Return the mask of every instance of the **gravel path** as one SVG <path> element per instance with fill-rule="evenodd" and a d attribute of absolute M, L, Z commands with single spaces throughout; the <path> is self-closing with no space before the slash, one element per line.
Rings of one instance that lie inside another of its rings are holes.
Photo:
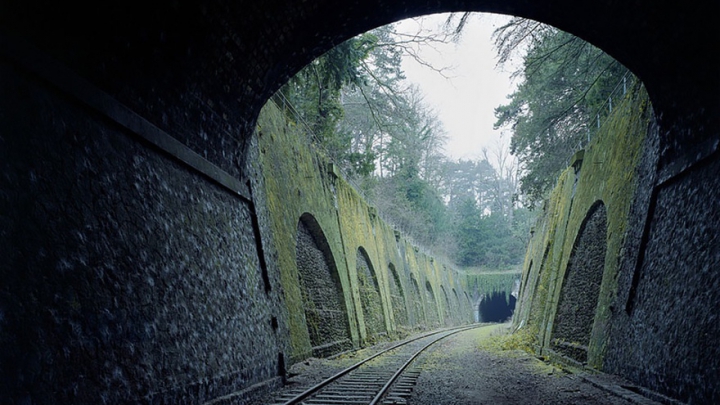
<path fill-rule="evenodd" d="M 493 325 L 454 335 L 433 346 L 430 352 L 421 359 L 419 367 L 422 371 L 412 395 L 406 403 L 412 405 L 458 405 L 563 404 L 614 404 L 653 403 L 644 398 L 637 398 L 638 402 L 626 400 L 636 395 L 628 391 L 625 399 L 597 387 L 584 380 L 582 374 L 572 374 L 542 361 L 520 350 L 501 350 L 490 340 L 503 338 L 499 335 L 507 325 Z M 608 376 L 603 383 L 616 386 L 613 377 Z"/>
<path fill-rule="evenodd" d="M 508 340 L 506 324 L 491 324 L 469 331 L 458 333 L 432 346 L 427 353 L 420 356 L 412 368 L 421 371 L 411 395 L 405 403 L 411 405 L 517 405 L 610 404 L 614 405 L 635 404 L 649 405 L 657 403 L 621 387 L 624 383 L 615 377 L 582 373 L 572 373 L 542 361 L 522 350 L 506 350 Z M 292 367 L 288 385 L 279 391 L 245 403 L 251 405 L 272 404 L 281 392 L 306 388 L 393 343 L 384 343 L 369 348 L 344 354 L 331 359 L 309 359 Z"/>

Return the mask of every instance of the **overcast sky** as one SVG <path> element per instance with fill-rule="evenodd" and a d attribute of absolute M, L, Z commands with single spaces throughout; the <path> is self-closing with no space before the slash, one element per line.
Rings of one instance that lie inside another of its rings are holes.
<path fill-rule="evenodd" d="M 454 159 L 463 158 L 478 158 L 483 147 L 493 150 L 501 142 L 509 146 L 509 135 L 504 135 L 502 141 L 500 131 L 494 131 L 493 126 L 495 121 L 494 110 L 497 106 L 507 103 L 507 97 L 518 84 L 510 80 L 510 72 L 505 72 L 496 66 L 497 60 L 491 37 L 492 31 L 511 17 L 489 14 L 474 14 L 465 28 L 459 42 L 440 46 L 436 49 L 424 48 L 422 57 L 438 67 L 453 67 L 445 72 L 447 78 L 407 57 L 403 62 L 403 68 L 409 81 L 417 84 L 425 95 L 425 103 L 436 112 L 449 137 L 444 154 Z M 448 16 L 445 14 L 423 17 L 422 21 L 423 27 L 430 28 L 442 25 Z M 417 22 L 410 20 L 399 22 L 399 29 L 411 33 L 417 32 Z"/>

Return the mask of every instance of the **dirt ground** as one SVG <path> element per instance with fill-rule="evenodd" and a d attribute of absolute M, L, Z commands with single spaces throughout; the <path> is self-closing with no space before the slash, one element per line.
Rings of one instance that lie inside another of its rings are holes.
<path fill-rule="evenodd" d="M 457 405 L 564 404 L 652 404 L 653 402 L 630 391 L 615 394 L 607 390 L 623 391 L 618 380 L 610 376 L 595 375 L 590 376 L 601 388 L 587 381 L 585 373 L 573 373 L 542 361 L 521 350 L 505 350 L 501 341 L 508 325 L 492 325 L 451 336 L 432 347 L 430 353 L 420 360 L 421 373 L 412 394 L 407 403 L 413 405 L 428 405 L 449 404 Z"/>
<path fill-rule="evenodd" d="M 403 400 L 410 405 L 470 405 L 591 404 L 638 404 L 649 405 L 658 403 L 627 389 L 623 388 L 624 382 L 615 377 L 578 371 L 570 371 L 543 361 L 521 350 L 509 349 L 514 345 L 508 343 L 508 324 L 492 324 L 454 335 L 432 346 L 429 352 L 420 356 L 413 367 L 421 371 L 411 395 Z M 341 355 L 331 359 L 311 359 L 295 365 L 290 370 L 289 384 L 280 391 L 252 401 L 250 405 L 257 405 L 277 403 L 278 395 L 284 392 L 303 390 L 393 343 L 385 343 L 362 350 Z"/>

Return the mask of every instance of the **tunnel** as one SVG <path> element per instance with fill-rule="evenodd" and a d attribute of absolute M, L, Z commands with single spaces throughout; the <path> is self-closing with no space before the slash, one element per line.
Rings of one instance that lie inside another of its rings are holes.
<path fill-rule="evenodd" d="M 553 0 L 329 1 L 176 1 L 103 3 L 7 0 L 0 15 L 0 205 L 0 342 L 6 349 L 0 356 L 0 392 L 11 403 L 97 403 L 99 397 L 111 403 L 203 403 L 264 384 L 277 384 L 287 364 L 301 360 L 287 355 L 307 341 L 307 351 L 338 341 L 343 349 L 357 343 L 357 313 L 337 290 L 351 278 L 333 279 L 333 288 L 315 290 L 333 296 L 330 310 L 337 314 L 333 342 L 312 338 L 304 320 L 313 313 L 288 314 L 285 301 L 309 298 L 312 281 L 278 269 L 296 266 L 291 246 L 298 231 L 299 208 L 286 223 L 271 223 L 268 206 L 278 210 L 288 201 L 268 200 L 262 189 L 270 182 L 258 170 L 259 151 L 254 148 L 259 113 L 269 98 L 301 68 L 342 41 L 373 28 L 408 17 L 451 11 L 493 12 L 531 18 L 575 34 L 609 53 L 636 74 L 647 87 L 654 115 L 647 167 L 629 222 L 624 270 L 615 281 L 619 293 L 606 320 L 611 335 L 604 350 L 603 370 L 685 401 L 712 403 L 720 400 L 716 385 L 720 348 L 714 311 L 691 311 L 673 300 L 682 292 L 695 298 L 696 308 L 715 308 L 719 289 L 717 238 L 720 221 L 718 151 L 720 123 L 717 1 L 686 4 L 640 0 L 634 2 Z M 437 302 L 420 275 L 407 284 L 408 322 L 416 326 L 438 323 Z M 298 199 L 301 189 L 284 200 Z M 673 344 L 675 355 L 663 354 Z M 294 236 L 278 236 L 281 228 Z M 337 235 L 333 246 L 344 246 Z M 564 252 L 558 246 L 554 261 Z"/>
<path fill-rule="evenodd" d="M 512 316 L 514 312 L 516 303 L 516 298 L 512 295 L 504 291 L 493 291 L 493 292 L 485 295 L 480 301 L 477 308 L 478 314 L 478 322 L 485 322 L 500 323 L 508 321 Z"/>

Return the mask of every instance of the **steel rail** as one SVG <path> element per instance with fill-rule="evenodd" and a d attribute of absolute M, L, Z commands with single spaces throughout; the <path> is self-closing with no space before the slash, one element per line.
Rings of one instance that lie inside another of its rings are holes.
<path fill-rule="evenodd" d="M 446 332 L 452 332 L 439 338 L 434 340 L 421 348 L 393 374 L 388 383 L 384 385 L 370 404 L 376 404 L 402 373 L 416 357 L 431 345 L 451 335 L 467 330 L 482 326 L 475 323 L 475 325 L 440 330 L 424 334 L 408 340 L 401 342 L 379 352 L 341 371 L 309 388 L 287 401 L 282 403 L 282 405 L 294 405 L 298 404 L 312 396 L 327 386 L 372 360 L 393 350 L 424 338 Z"/>
<path fill-rule="evenodd" d="M 473 325 L 475 326 L 462 328 L 447 334 L 437 339 L 430 342 L 414 353 L 393 375 L 368 405 L 377 405 L 390 388 L 412 362 L 429 347 L 443 339 L 458 333 L 478 327 L 480 325 Z"/>

